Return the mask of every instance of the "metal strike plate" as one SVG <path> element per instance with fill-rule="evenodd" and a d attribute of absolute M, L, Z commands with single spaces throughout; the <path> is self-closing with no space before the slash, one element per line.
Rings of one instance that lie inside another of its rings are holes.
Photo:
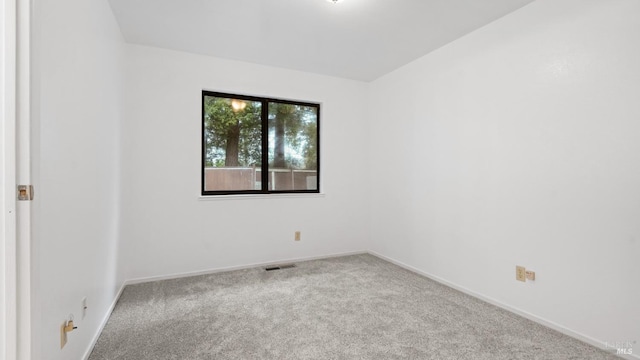
<path fill-rule="evenodd" d="M 29 201 L 33 200 L 34 191 L 33 190 L 33 186 L 31 185 L 18 185 L 17 188 L 17 197 L 19 201 Z"/>

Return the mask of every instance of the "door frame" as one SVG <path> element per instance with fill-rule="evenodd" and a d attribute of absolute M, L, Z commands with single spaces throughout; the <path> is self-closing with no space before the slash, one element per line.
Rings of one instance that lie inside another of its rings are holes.
<path fill-rule="evenodd" d="M 0 329 L 0 360 L 17 359 L 17 261 L 16 204 L 15 194 L 16 190 L 16 144 L 15 140 L 16 130 L 16 86 L 17 16 L 16 1 L 10 0 L 3 0 L 0 11 L 3 26 L 0 32 L 2 37 L 0 41 L 2 48 L 0 61 L 2 84 L 0 105 L 2 120 L 0 131 L 2 142 L 1 157 L 0 161 L 3 175 L 1 182 L 2 186 L 0 198 L 2 206 L 2 213 L 0 239 L 2 254 L 0 261 L 0 318 L 2 322 Z"/>
<path fill-rule="evenodd" d="M 32 305 L 31 300 L 31 217 L 32 201 L 17 201 L 17 184 L 31 184 L 31 81 L 30 77 L 31 69 L 30 53 L 31 49 L 31 4 L 29 0 L 2 0 L 0 15 L 2 19 L 0 65 L 2 84 L 0 106 L 2 121 L 0 136 L 2 143 L 0 167 L 3 173 L 0 192 L 1 215 L 0 248 L 2 255 L 0 262 L 0 316 L 3 320 L 0 326 L 0 360 L 30 360 L 32 351 L 31 320 Z"/>

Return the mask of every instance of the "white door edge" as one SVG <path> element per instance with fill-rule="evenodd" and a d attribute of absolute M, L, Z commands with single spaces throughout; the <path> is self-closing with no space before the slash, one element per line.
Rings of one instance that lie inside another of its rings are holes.
<path fill-rule="evenodd" d="M 32 37 L 32 2 L 28 0 L 6 0 L 17 2 L 17 44 L 16 81 L 17 89 L 16 96 L 17 100 L 16 113 L 16 177 L 18 184 L 32 185 L 31 170 L 31 136 L 31 90 L 31 71 L 33 66 L 31 57 Z M 32 360 L 32 353 L 32 280 L 31 215 L 33 201 L 18 201 L 16 205 L 17 269 L 17 360 Z M 37 189 L 34 196 L 38 196 Z"/>
<path fill-rule="evenodd" d="M 31 4 L 29 0 L 2 0 L 0 14 L 2 43 L 1 54 L 2 90 L 1 94 L 2 129 L 0 134 L 2 143 L 1 168 L 2 172 L 1 203 L 2 214 L 1 219 L 0 244 L 2 253 L 0 261 L 0 328 L 0 360 L 30 360 L 32 351 L 31 318 L 32 307 L 31 300 L 31 201 L 17 201 L 17 184 L 31 184 L 31 128 L 30 96 L 31 88 L 30 80 L 31 64 L 30 58 L 31 42 Z"/>
<path fill-rule="evenodd" d="M 1 137 L 2 143 L 2 157 L 1 161 L 3 173 L 1 195 L 2 212 L 0 240 L 2 255 L 0 271 L 0 350 L 0 360 L 9 360 L 17 358 L 17 247 L 16 224 L 16 200 L 15 196 L 16 186 L 16 117 L 17 113 L 16 104 L 16 45 L 17 27 L 16 18 L 17 12 L 15 0 L 3 0 L 1 13 L 2 19 L 2 51 L 0 60 L 2 75 L 2 97 L 1 101 L 2 119 Z"/>

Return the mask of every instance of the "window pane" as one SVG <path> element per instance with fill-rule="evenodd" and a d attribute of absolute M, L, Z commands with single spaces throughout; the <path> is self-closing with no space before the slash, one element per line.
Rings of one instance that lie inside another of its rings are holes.
<path fill-rule="evenodd" d="M 268 129 L 269 158 L 268 189 L 273 191 L 302 190 L 317 190 L 318 148 L 317 127 L 318 121 L 318 107 L 271 102 L 268 105 L 269 112 Z"/>
<path fill-rule="evenodd" d="M 204 142 L 205 150 L 204 191 L 245 190 L 260 190 L 260 169 L 262 161 L 261 141 L 261 102 L 222 97 L 204 96 Z"/>

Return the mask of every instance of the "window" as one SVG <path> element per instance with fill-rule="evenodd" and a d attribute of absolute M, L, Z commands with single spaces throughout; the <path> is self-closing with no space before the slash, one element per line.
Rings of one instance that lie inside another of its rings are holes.
<path fill-rule="evenodd" d="M 320 104 L 202 91 L 202 195 L 285 193 L 319 193 L 319 124 Z"/>

